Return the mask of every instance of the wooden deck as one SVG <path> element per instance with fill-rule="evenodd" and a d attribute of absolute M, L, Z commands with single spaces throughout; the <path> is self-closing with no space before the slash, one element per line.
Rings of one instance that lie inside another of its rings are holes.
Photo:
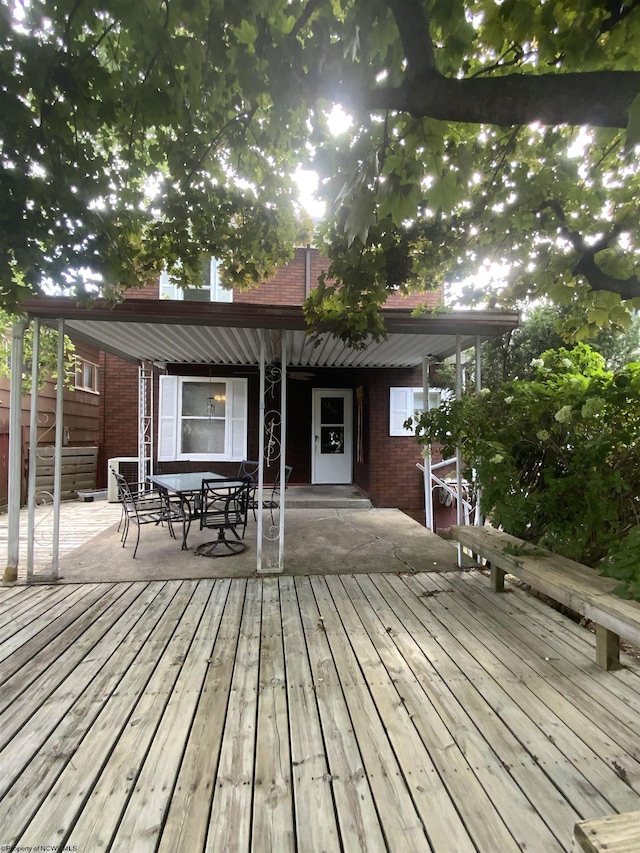
<path fill-rule="evenodd" d="M 467 573 L 141 582 L 0 588 L 0 848 L 179 853 L 250 851 L 393 851 L 451 853 L 570 850 L 574 822 L 586 818 L 640 808 L 640 670 L 633 660 L 618 673 L 605 673 L 594 667 L 592 634 L 520 591 L 492 596 L 485 576 Z"/>

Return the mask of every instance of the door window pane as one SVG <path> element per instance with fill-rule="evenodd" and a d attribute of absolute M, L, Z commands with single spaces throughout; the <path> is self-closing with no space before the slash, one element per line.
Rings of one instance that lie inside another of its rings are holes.
<path fill-rule="evenodd" d="M 322 397 L 320 403 L 320 416 L 322 424 L 344 424 L 344 399 L 336 397 Z"/>
<path fill-rule="evenodd" d="M 320 449 L 322 454 L 339 454 L 344 453 L 344 427 L 321 427 L 321 434 Z"/>

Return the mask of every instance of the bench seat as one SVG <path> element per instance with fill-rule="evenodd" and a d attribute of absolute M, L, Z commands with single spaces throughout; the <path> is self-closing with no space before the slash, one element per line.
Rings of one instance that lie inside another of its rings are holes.
<path fill-rule="evenodd" d="M 491 564 L 493 589 L 498 592 L 504 590 L 504 574 L 511 574 L 540 592 L 569 608 L 596 625 L 596 662 L 605 669 L 619 667 L 619 642 L 621 637 L 640 647 L 640 606 L 638 602 L 625 600 L 612 593 L 618 583 L 615 579 L 602 576 L 596 570 L 490 527 L 451 526 L 451 536 L 465 548 Z"/>
<path fill-rule="evenodd" d="M 591 819 L 576 824 L 574 830 L 574 849 L 588 853 L 636 853 L 640 850 L 640 810 L 621 814 Z"/>

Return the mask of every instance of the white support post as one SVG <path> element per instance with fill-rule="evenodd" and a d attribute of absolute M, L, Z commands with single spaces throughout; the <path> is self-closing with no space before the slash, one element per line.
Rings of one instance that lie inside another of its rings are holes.
<path fill-rule="evenodd" d="M 425 524 L 426 528 L 433 532 L 434 526 L 432 492 L 431 455 L 431 445 L 425 446 L 423 471 L 425 504 Z M 429 398 L 429 365 L 430 361 L 428 357 L 423 357 L 422 362 L 423 400 L 423 408 L 427 413 L 430 409 Z"/>
<path fill-rule="evenodd" d="M 53 508 L 53 529 L 51 570 L 52 578 L 57 580 L 59 565 L 60 519 L 62 464 L 64 401 L 64 345 L 65 327 L 64 320 L 60 319 L 58 323 L 57 377 L 56 392 L 56 418 L 55 441 Z"/>
<path fill-rule="evenodd" d="M 28 508 L 27 561 L 26 572 L 27 582 L 32 581 L 34 573 L 35 539 L 36 474 L 37 470 L 38 438 L 37 430 L 38 412 L 38 391 L 40 340 L 40 321 L 38 317 L 33 320 L 32 335 L 33 339 L 32 346 L 32 372 L 30 410 L 29 455 L 28 486 L 27 494 Z"/>
<path fill-rule="evenodd" d="M 286 329 L 281 332 L 281 396 L 280 407 L 281 411 L 280 458 L 280 495 L 279 518 L 279 546 L 278 569 L 280 573 L 284 571 L 285 520 L 286 452 L 287 393 L 287 358 Z"/>
<path fill-rule="evenodd" d="M 141 362 L 139 366 L 138 411 L 138 481 L 145 484 L 149 475 L 153 473 L 153 367 L 150 362 Z"/>
<path fill-rule="evenodd" d="M 482 385 L 481 343 L 481 338 L 477 336 L 475 348 L 475 386 L 476 394 L 480 393 Z M 476 499 L 474 515 L 474 526 L 480 526 L 482 522 L 481 490 L 476 485 Z"/>
<path fill-rule="evenodd" d="M 8 523 L 7 562 L 2 579 L 6 582 L 13 582 L 17 580 L 19 557 L 21 483 L 22 445 L 22 367 L 24 351 L 24 335 L 27 324 L 27 320 L 20 320 L 12 326 L 12 349 L 11 353 L 12 365 L 10 381 L 9 449 L 8 472 Z"/>
<path fill-rule="evenodd" d="M 257 573 L 261 573 L 262 569 L 263 543 L 263 514 L 262 509 L 264 493 L 264 442 L 265 420 L 265 363 L 266 359 L 265 352 L 265 330 L 259 329 L 260 354 L 259 375 L 259 411 L 258 428 L 259 432 L 258 471 L 257 506 L 257 560 L 256 569 Z"/>
<path fill-rule="evenodd" d="M 463 525 L 462 484 L 462 456 L 459 444 L 456 448 L 456 488 L 457 492 L 456 511 L 456 521 L 458 525 Z M 458 334 L 456 337 L 456 386 L 455 390 L 456 400 L 460 400 L 462 395 L 462 369 L 461 338 Z M 462 546 L 458 543 L 458 564 L 461 568 L 463 564 L 463 551 Z"/>

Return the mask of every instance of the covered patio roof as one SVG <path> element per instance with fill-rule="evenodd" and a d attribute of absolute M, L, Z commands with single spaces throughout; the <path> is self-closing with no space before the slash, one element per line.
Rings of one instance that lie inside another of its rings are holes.
<path fill-rule="evenodd" d="M 372 342 L 363 350 L 354 350 L 329 333 L 323 334 L 316 340 L 308 335 L 302 308 L 298 306 L 233 304 L 139 299 L 128 299 L 112 307 L 101 300 L 89 307 L 79 305 L 71 299 L 46 297 L 28 301 L 24 305 L 29 317 L 50 323 L 63 318 L 67 334 L 127 360 L 135 362 L 257 365 L 260 358 L 260 329 L 286 332 L 287 363 L 291 367 L 350 367 L 383 368 L 419 366 L 425 357 L 439 360 L 455 354 L 458 335 L 462 350 L 472 346 L 479 340 L 501 335 L 518 326 L 518 312 L 490 311 L 457 311 L 414 316 L 412 309 L 382 309 L 382 315 L 388 337 L 379 343 Z M 280 335 L 266 335 L 267 361 L 279 360 Z"/>
<path fill-rule="evenodd" d="M 382 309 L 381 314 L 387 334 L 384 340 L 369 343 L 364 349 L 353 349 L 331 333 L 309 336 L 301 306 L 212 303 L 148 299 L 127 299 L 114 306 L 100 299 L 86 306 L 66 297 L 41 297 L 23 303 L 27 319 L 53 326 L 63 320 L 65 334 L 141 366 L 143 373 L 146 365 L 189 364 L 259 366 L 261 386 L 264 390 L 265 365 L 280 361 L 285 372 L 299 368 L 408 368 L 421 366 L 426 387 L 426 364 L 457 354 L 487 338 L 502 335 L 518 326 L 518 312 L 477 311 L 443 312 L 415 316 L 412 309 Z M 10 580 L 17 576 L 19 527 L 19 443 L 17 438 L 11 445 L 10 506 L 9 556 L 4 578 Z M 152 456 L 146 436 L 153 435 L 153 412 L 141 405 L 139 413 L 139 480 L 143 479 Z M 11 356 L 21 363 L 24 324 L 15 324 Z M 282 570 L 284 558 L 284 500 L 280 508 L 278 572 Z M 286 447 L 286 382 L 281 383 L 281 443 Z M 257 572 L 262 572 L 263 519 L 258 515 Z M 62 430 L 56 429 L 56 477 L 59 485 Z M 37 440 L 35 410 L 32 406 L 29 441 L 34 453 Z M 258 431 L 260 438 L 259 459 L 263 457 L 265 413 L 261 407 Z M 34 506 L 35 468 L 30 470 L 29 507 Z M 58 527 L 55 531 L 52 570 L 57 577 Z M 12 434 L 18 436 L 20 429 L 18 407 L 14 407 Z M 54 513 L 59 516 L 59 486 L 54 489 Z M 57 417 L 62 411 L 62 392 L 59 388 L 56 406 Z M 285 480 L 285 455 L 280 456 L 280 479 Z M 19 399 L 19 377 L 12 386 L 12 398 Z M 259 474 L 258 501 L 262 504 L 262 473 Z M 62 371 L 62 346 L 58 347 L 58 370 Z M 141 400 L 147 400 L 141 373 Z"/>

